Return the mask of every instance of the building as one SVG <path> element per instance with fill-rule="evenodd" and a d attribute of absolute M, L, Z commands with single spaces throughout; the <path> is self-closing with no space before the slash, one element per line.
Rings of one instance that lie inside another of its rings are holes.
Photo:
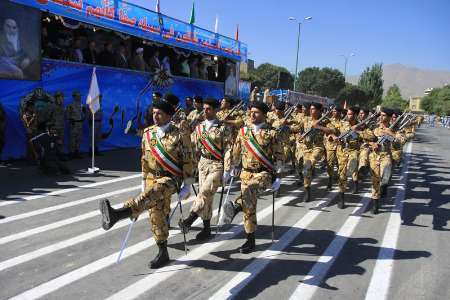
<path fill-rule="evenodd" d="M 421 106 L 422 98 L 423 97 L 410 97 L 409 102 L 409 109 L 413 112 L 422 112 L 424 111 Z"/>

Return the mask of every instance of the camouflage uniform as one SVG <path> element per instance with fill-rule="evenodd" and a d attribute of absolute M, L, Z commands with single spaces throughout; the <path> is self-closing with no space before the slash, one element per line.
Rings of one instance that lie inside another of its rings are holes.
<path fill-rule="evenodd" d="M 242 127 L 244 124 L 245 114 L 246 113 L 241 110 L 236 110 L 231 113 L 231 115 L 229 115 L 231 109 L 223 109 L 218 112 L 217 113 L 217 119 L 222 122 L 226 123 L 227 125 L 231 126 L 232 132 L 232 141 L 234 141 L 237 135 L 238 131 L 238 129 Z M 227 117 L 226 121 L 225 117 Z"/>
<path fill-rule="evenodd" d="M 244 229 L 247 234 L 255 232 L 257 224 L 256 212 L 257 200 L 257 194 L 270 187 L 273 180 L 273 171 L 264 166 L 247 148 L 245 144 L 249 139 L 251 133 L 268 158 L 276 162 L 276 166 L 284 162 L 283 150 L 281 146 L 281 142 L 278 134 L 267 124 L 263 124 L 257 133 L 248 127 L 245 127 L 240 130 L 233 147 L 232 156 L 232 164 L 236 166 L 242 161 L 242 171 L 240 176 L 241 182 L 241 194 L 234 202 L 241 206 L 244 214 Z M 244 130 L 248 130 L 245 135 Z"/>
<path fill-rule="evenodd" d="M 81 95 L 77 92 L 73 92 L 73 100 L 66 108 L 66 118 L 68 119 L 70 126 L 70 152 L 73 154 L 79 153 L 81 141 L 82 141 L 83 129 L 83 123 L 84 119 L 82 107 L 79 96 Z"/>
<path fill-rule="evenodd" d="M 142 139 L 142 155 L 141 160 L 143 179 L 145 183 L 144 191 L 137 197 L 129 200 L 125 203 L 125 207 L 130 207 L 132 211 L 132 218 L 136 218 L 145 210 L 149 211 L 151 229 L 156 242 L 159 243 L 167 240 L 169 233 L 166 217 L 170 211 L 170 204 L 171 196 L 178 191 L 183 180 L 192 177 L 193 166 L 192 163 L 192 151 L 191 144 L 187 135 L 183 134 L 180 129 L 171 124 L 169 124 L 163 137 L 159 138 L 160 141 L 168 155 L 172 160 L 182 171 L 182 176 L 175 176 L 162 166 L 150 149 L 156 145 L 156 141 L 152 137 L 154 133 L 157 133 L 158 127 L 152 126 L 145 129 Z"/>
<path fill-rule="evenodd" d="M 338 146 L 338 142 L 333 140 L 331 136 L 332 135 L 325 135 L 324 142 L 326 153 L 326 159 L 327 173 L 330 179 L 330 181 L 333 176 L 335 163 L 336 164 L 338 164 L 338 156 L 337 152 Z M 338 130 L 340 129 L 341 123 L 341 119 L 331 118 L 330 121 L 331 125 Z"/>
<path fill-rule="evenodd" d="M 230 170 L 230 156 L 232 141 L 232 135 L 231 128 L 222 123 L 215 121 L 208 130 L 205 121 L 196 126 L 194 133 L 194 141 L 196 152 L 200 152 L 200 158 L 198 166 L 199 182 L 199 191 L 192 207 L 191 211 L 198 215 L 204 220 L 210 220 L 212 216 L 212 204 L 214 195 L 219 187 L 223 184 L 222 181 L 223 170 Z M 222 158 L 213 155 L 203 144 L 209 145 L 212 144 L 217 148 L 213 148 L 213 152 L 222 157 Z M 219 151 L 214 151 L 214 149 Z"/>
<path fill-rule="evenodd" d="M 193 109 L 187 116 L 187 120 L 189 124 L 190 130 L 193 131 L 193 130 L 197 124 L 201 122 L 204 118 L 204 115 L 203 110 L 201 110 Z"/>
<path fill-rule="evenodd" d="M 390 177 L 392 165 L 391 148 L 391 143 L 388 142 L 383 145 L 379 145 L 378 149 L 371 151 L 369 156 L 371 173 L 372 175 L 372 200 L 379 200 L 381 195 L 381 185 L 386 185 Z M 373 132 L 375 137 L 378 138 L 382 137 L 384 134 L 382 127 L 378 126 L 380 127 L 375 128 Z"/>
<path fill-rule="evenodd" d="M 172 118 L 171 123 L 175 126 L 180 129 L 183 134 L 185 134 L 189 135 L 191 132 L 191 131 L 187 117 L 185 112 L 183 108 L 179 107 L 176 110 L 176 111 Z"/>

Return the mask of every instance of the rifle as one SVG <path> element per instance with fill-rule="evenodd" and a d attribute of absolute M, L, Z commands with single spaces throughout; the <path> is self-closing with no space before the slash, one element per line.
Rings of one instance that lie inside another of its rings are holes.
<path fill-rule="evenodd" d="M 180 105 L 179 105 L 175 108 L 175 112 L 171 119 L 172 122 L 178 115 L 179 115 L 182 110 Z"/>
<path fill-rule="evenodd" d="M 398 130 L 399 130 L 399 131 L 403 129 L 408 125 L 409 125 L 410 122 L 416 117 L 415 115 L 411 113 L 409 116 L 405 117 L 406 121 L 401 124 Z"/>
<path fill-rule="evenodd" d="M 295 108 L 297 107 L 293 106 L 289 108 L 284 112 L 284 117 L 282 117 L 286 120 L 290 117 L 295 110 Z M 277 133 L 278 132 L 284 131 L 287 127 L 287 125 L 283 125 L 276 129 Z"/>
<path fill-rule="evenodd" d="M 393 130 L 395 130 L 395 129 L 402 119 L 408 115 L 410 113 L 403 112 L 403 114 L 398 117 L 395 122 L 391 124 L 389 128 Z"/>
<path fill-rule="evenodd" d="M 310 135 L 311 133 L 316 132 L 317 129 L 312 127 L 309 129 L 301 135 L 300 140 L 302 140 L 306 137 Z M 321 117 L 317 122 L 317 124 L 320 124 L 323 120 L 329 116 L 332 111 L 334 107 L 333 105 L 326 113 L 321 116 Z"/>
<path fill-rule="evenodd" d="M 231 116 L 234 112 L 242 107 L 243 107 L 244 103 L 244 101 L 240 101 L 237 105 L 233 107 L 223 119 L 224 120 L 225 120 Z"/>
<path fill-rule="evenodd" d="M 198 117 L 192 120 L 189 126 L 192 128 L 195 125 L 199 122 L 201 117 L 204 116 L 205 112 L 203 109 L 198 116 Z"/>
<path fill-rule="evenodd" d="M 356 125 L 355 129 L 357 129 L 363 126 L 370 124 L 372 121 L 373 120 L 377 118 L 380 113 L 378 112 L 376 112 L 364 120 L 360 122 L 357 124 Z M 353 136 L 354 136 L 356 130 L 350 129 L 346 132 L 341 134 L 338 138 L 339 141 L 344 143 L 347 139 L 348 137 Z"/>

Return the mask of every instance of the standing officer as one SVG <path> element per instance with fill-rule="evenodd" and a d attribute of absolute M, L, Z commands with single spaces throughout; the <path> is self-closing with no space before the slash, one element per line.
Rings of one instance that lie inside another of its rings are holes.
<path fill-rule="evenodd" d="M 280 176 L 284 160 L 283 153 L 279 136 L 266 122 L 266 116 L 269 110 L 268 106 L 262 102 L 254 102 L 250 104 L 250 115 L 251 125 L 241 128 L 234 144 L 232 154 L 232 164 L 234 170 L 242 161 L 242 171 L 240 176 L 241 182 L 241 194 L 234 202 L 228 201 L 224 203 L 222 220 L 221 221 L 226 224 L 230 224 L 238 212 L 243 211 L 244 215 L 244 228 L 247 236 L 247 240 L 240 248 L 240 253 L 249 253 L 255 250 L 255 234 L 257 223 L 256 211 L 257 201 L 257 195 L 271 186 L 275 176 Z M 279 184 L 280 180 L 278 178 L 273 185 Z"/>
<path fill-rule="evenodd" d="M 391 109 L 386 108 L 382 108 L 380 115 L 380 122 L 373 132 L 375 137 L 379 139 L 376 141 L 374 140 L 370 143 L 371 151 L 369 155 L 370 167 L 372 178 L 372 200 L 373 204 L 372 209 L 373 214 L 377 214 L 380 206 L 380 198 L 385 195 L 387 186 L 391 173 L 392 165 L 391 150 L 392 142 L 395 138 L 395 133 L 389 128 L 391 119 L 393 112 Z"/>
<path fill-rule="evenodd" d="M 338 140 L 333 139 L 332 135 L 328 134 L 325 137 L 324 143 L 326 152 L 326 166 L 328 177 L 328 181 L 327 188 L 329 191 L 332 189 L 332 185 L 334 172 L 334 167 L 338 162 L 337 156 L 337 152 Z M 338 107 L 334 107 L 331 113 L 330 124 L 338 131 L 341 125 L 341 120 L 342 108 Z"/>
<path fill-rule="evenodd" d="M 190 215 L 183 221 L 180 220 L 179 226 L 186 232 L 189 230 L 195 220 L 200 216 L 203 221 L 204 228 L 197 234 L 196 239 L 200 241 L 207 239 L 211 236 L 210 221 L 212 217 L 212 203 L 217 189 L 229 179 L 229 172 L 224 172 L 224 170 L 230 170 L 230 155 L 232 143 L 232 129 L 216 119 L 216 115 L 219 104 L 215 99 L 209 98 L 203 102 L 203 109 L 205 113 L 205 120 L 196 126 L 193 133 L 195 150 L 200 153 L 200 159 L 198 164 L 199 184 L 200 188 L 191 210 Z"/>
<path fill-rule="evenodd" d="M 143 191 L 136 197 L 128 200 L 121 209 L 113 209 L 108 200 L 100 200 L 100 209 L 103 218 L 102 227 L 106 230 L 110 229 L 117 221 L 130 217 L 135 220 L 145 209 L 149 211 L 152 232 L 159 249 L 157 256 L 149 264 L 149 268 L 159 268 L 169 263 L 169 257 L 167 249 L 167 242 L 169 230 L 166 220 L 167 211 L 170 211 L 170 201 L 173 194 L 178 192 L 182 194 L 189 191 L 189 187 L 193 182 L 192 150 L 188 135 L 183 134 L 180 129 L 171 123 L 171 118 L 175 112 L 171 104 L 165 101 L 161 100 L 153 102 L 153 116 L 155 125 L 145 129 L 142 139 L 142 155 L 141 159 L 143 179 L 145 183 Z"/>
<path fill-rule="evenodd" d="M 68 120 L 70 125 L 69 130 L 70 128 L 70 154 L 71 158 L 82 158 L 80 151 L 80 145 L 82 140 L 83 130 L 83 124 L 84 118 L 82 106 L 81 101 L 81 97 L 79 91 L 74 91 L 72 94 L 73 99 L 71 103 L 66 107 L 66 117 Z"/>
<path fill-rule="evenodd" d="M 307 133 L 309 130 L 309 134 L 304 137 L 300 136 L 297 140 L 298 145 L 297 148 L 302 152 L 304 164 L 303 169 L 303 173 L 305 193 L 303 201 L 307 202 L 311 201 L 311 185 L 314 167 L 317 162 L 321 160 L 325 153 L 324 144 L 324 135 L 334 133 L 335 129 L 326 117 L 322 122 L 318 122 L 321 117 L 322 105 L 321 103 L 312 103 L 310 106 L 310 117 L 306 117 L 301 125 L 302 132 Z"/>

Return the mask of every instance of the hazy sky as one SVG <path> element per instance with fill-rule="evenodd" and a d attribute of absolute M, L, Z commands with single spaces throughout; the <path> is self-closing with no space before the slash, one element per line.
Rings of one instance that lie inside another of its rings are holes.
<path fill-rule="evenodd" d="M 344 58 L 340 55 L 354 52 L 355 56 L 349 59 L 347 75 L 359 74 L 364 68 L 378 62 L 386 64 L 399 63 L 420 68 L 450 71 L 450 0 L 276 0 L 196 0 L 196 25 L 213 31 L 216 13 L 219 17 L 219 33 L 234 37 L 236 29 L 236 23 L 240 25 L 240 40 L 248 44 L 249 56 L 258 64 L 269 62 L 284 66 L 294 72 L 297 34 L 297 24 L 287 18 L 291 16 L 301 19 L 310 15 L 314 18 L 310 21 L 306 21 L 302 24 L 300 47 L 300 70 L 309 66 L 328 66 L 344 70 Z M 188 0 L 160 0 L 162 13 L 185 21 L 189 19 L 192 1 Z M 130 0 L 128 1 L 154 10 L 156 0 Z"/>

